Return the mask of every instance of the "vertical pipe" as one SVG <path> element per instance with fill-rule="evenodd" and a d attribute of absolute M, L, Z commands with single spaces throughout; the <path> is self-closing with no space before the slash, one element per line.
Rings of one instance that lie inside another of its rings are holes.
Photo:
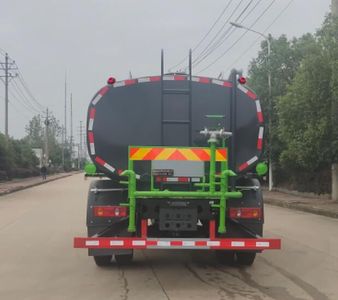
<path fill-rule="evenodd" d="M 221 233 L 225 233 L 226 231 L 226 218 L 227 202 L 226 193 L 228 190 L 228 176 L 227 172 L 228 168 L 228 164 L 226 160 L 224 167 L 225 169 L 221 174 L 221 195 L 219 209 L 219 225 L 218 232 Z"/>
<path fill-rule="evenodd" d="M 154 191 L 154 177 L 152 173 L 152 163 L 151 163 L 150 178 L 150 183 L 151 191 Z"/>
<path fill-rule="evenodd" d="M 163 80 L 164 72 L 164 52 L 162 48 L 161 53 L 161 89 L 161 144 L 163 147 L 164 143 L 164 123 L 163 125 L 164 115 L 163 107 L 164 99 L 164 84 Z"/>
<path fill-rule="evenodd" d="M 231 76 L 232 82 L 232 90 L 230 106 L 230 130 L 232 133 L 232 135 L 230 139 L 230 149 L 229 164 L 229 168 L 234 171 L 236 170 L 236 138 L 236 125 L 237 123 L 236 118 L 236 114 L 237 106 L 236 108 L 237 92 L 237 72 L 236 70 L 232 70 Z M 235 186 L 235 182 L 233 177 L 230 180 L 231 190 L 234 190 Z"/>
<path fill-rule="evenodd" d="M 215 191 L 215 181 L 216 163 L 216 143 L 215 141 L 211 141 L 210 144 L 210 173 L 209 177 L 210 185 L 210 190 L 209 188 L 210 193 L 214 193 Z"/>
<path fill-rule="evenodd" d="M 135 196 L 136 186 L 136 177 L 134 172 L 132 171 L 129 172 L 128 181 L 128 186 L 129 206 L 129 221 L 128 232 L 135 232 L 136 230 L 135 220 L 136 218 L 136 200 Z"/>
<path fill-rule="evenodd" d="M 130 145 L 128 148 L 128 168 L 127 172 L 128 178 L 128 189 L 129 209 L 129 222 L 128 231 L 131 232 L 135 232 L 136 230 L 135 222 L 136 210 L 136 201 L 135 197 L 136 185 L 136 176 L 134 170 L 133 171 L 134 164 L 133 160 L 130 159 Z"/>
<path fill-rule="evenodd" d="M 189 53 L 189 123 L 189 146 L 192 146 L 192 51 L 190 48 Z"/>

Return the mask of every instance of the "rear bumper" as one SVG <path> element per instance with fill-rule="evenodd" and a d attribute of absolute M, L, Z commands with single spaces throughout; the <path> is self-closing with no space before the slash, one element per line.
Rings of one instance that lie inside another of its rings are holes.
<path fill-rule="evenodd" d="M 281 239 L 258 239 L 254 238 L 240 239 L 229 238 L 221 239 L 175 239 L 153 238 L 113 237 L 115 238 L 106 237 L 94 238 L 74 237 L 74 248 L 99 249 L 202 249 L 225 250 L 237 250 L 252 251 L 275 250 L 281 249 Z"/>

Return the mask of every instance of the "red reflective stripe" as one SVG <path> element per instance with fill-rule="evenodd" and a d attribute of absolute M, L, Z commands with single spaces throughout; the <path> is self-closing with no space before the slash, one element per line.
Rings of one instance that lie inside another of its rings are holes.
<path fill-rule="evenodd" d="M 104 166 L 105 162 L 104 160 L 97 156 L 96 155 L 95 160 L 96 162 L 102 166 Z"/>
<path fill-rule="evenodd" d="M 183 245 L 182 241 L 177 241 L 173 240 L 175 241 L 171 241 L 170 245 L 173 246 L 182 246 Z"/>
<path fill-rule="evenodd" d="M 257 144 L 257 148 L 258 150 L 262 150 L 263 142 L 263 140 L 262 139 L 258 139 Z"/>
<path fill-rule="evenodd" d="M 206 161 L 210 160 L 210 155 L 208 153 L 201 149 L 194 149 L 193 151 L 202 161 Z"/>
<path fill-rule="evenodd" d="M 158 156 L 164 149 L 162 148 L 152 148 L 151 151 L 144 156 L 143 160 L 152 160 Z"/>
<path fill-rule="evenodd" d="M 96 109 L 95 108 L 91 108 L 89 112 L 89 117 L 90 119 L 94 119 L 95 117 Z"/>
<path fill-rule="evenodd" d="M 149 77 L 151 82 L 156 81 L 160 81 L 161 79 L 161 77 L 159 76 L 151 76 L 153 77 Z"/>
<path fill-rule="evenodd" d="M 210 83 L 210 78 L 203 77 L 199 77 L 199 82 L 202 83 Z"/>
<path fill-rule="evenodd" d="M 175 75 L 174 78 L 174 80 L 183 81 L 181 80 L 186 80 L 186 76 L 179 75 Z"/>
<path fill-rule="evenodd" d="M 228 87 L 232 87 L 232 83 L 227 81 L 224 81 L 223 86 Z"/>
<path fill-rule="evenodd" d="M 181 152 L 177 150 L 169 156 L 167 160 L 187 160 L 187 158 L 183 155 L 181 154 L 183 153 L 179 153 Z"/>
<path fill-rule="evenodd" d="M 94 136 L 93 132 L 88 132 L 88 137 L 89 143 L 94 143 Z"/>
<path fill-rule="evenodd" d="M 146 243 L 147 246 L 157 246 L 157 242 L 159 241 L 156 240 L 147 240 Z"/>
<path fill-rule="evenodd" d="M 106 86 L 102 88 L 99 92 L 99 93 L 102 97 L 109 89 L 109 86 Z"/>
<path fill-rule="evenodd" d="M 130 148 L 129 150 L 130 154 L 129 152 L 129 157 L 131 157 L 140 149 L 138 148 Z"/>
<path fill-rule="evenodd" d="M 131 85 L 136 83 L 137 82 L 136 79 L 129 79 L 131 80 L 126 80 L 124 81 L 125 85 Z"/>
<path fill-rule="evenodd" d="M 246 94 L 247 94 L 251 99 L 256 100 L 257 97 L 256 94 L 249 90 L 248 90 Z"/>
<path fill-rule="evenodd" d="M 257 112 L 257 117 L 259 122 L 262 123 L 263 123 L 263 116 L 262 112 Z"/>
<path fill-rule="evenodd" d="M 207 242 L 205 241 L 197 241 L 196 240 L 195 245 L 201 247 L 207 246 Z"/>
<path fill-rule="evenodd" d="M 243 164 L 239 166 L 239 171 L 242 171 L 243 170 L 249 166 L 247 162 L 243 163 Z"/>
<path fill-rule="evenodd" d="M 179 177 L 178 180 L 178 182 L 189 182 L 189 178 L 187 177 Z"/>
<path fill-rule="evenodd" d="M 227 153 L 226 149 L 219 149 L 217 150 L 219 154 L 221 154 L 224 158 L 225 160 L 227 157 Z"/>

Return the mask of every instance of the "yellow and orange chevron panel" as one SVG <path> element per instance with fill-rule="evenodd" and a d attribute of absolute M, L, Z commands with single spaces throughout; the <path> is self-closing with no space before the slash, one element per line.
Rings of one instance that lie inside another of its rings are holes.
<path fill-rule="evenodd" d="M 129 147 L 129 159 L 138 161 L 139 160 L 163 160 L 186 161 L 210 161 L 210 148 L 186 148 L 152 147 Z M 227 161 L 227 152 L 226 148 L 216 149 L 216 161 Z"/>

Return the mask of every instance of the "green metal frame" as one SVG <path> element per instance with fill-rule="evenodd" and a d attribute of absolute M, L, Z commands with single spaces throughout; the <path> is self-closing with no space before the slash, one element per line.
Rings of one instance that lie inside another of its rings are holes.
<path fill-rule="evenodd" d="M 212 199 L 219 200 L 219 203 L 211 206 L 219 209 L 219 222 L 218 233 L 222 234 L 226 232 L 226 217 L 227 199 L 232 198 L 240 198 L 243 196 L 241 192 L 237 191 L 229 191 L 228 185 L 229 177 L 236 176 L 236 175 L 233 171 L 228 169 L 228 164 L 227 160 L 221 162 L 221 171 L 220 175 L 216 175 L 216 154 L 217 146 L 215 141 L 209 141 L 210 147 L 210 157 L 209 182 L 206 182 L 205 178 L 203 179 L 203 183 L 195 183 L 196 188 L 201 186 L 202 190 L 196 191 L 172 191 L 168 190 L 160 191 L 155 189 L 153 178 L 151 180 L 150 191 L 137 191 L 136 174 L 134 170 L 134 161 L 130 159 L 130 152 L 128 149 L 128 170 L 122 171 L 121 176 L 128 176 L 128 181 L 120 182 L 128 185 L 128 197 L 129 203 L 122 203 L 121 205 L 129 206 L 129 221 L 128 232 L 136 232 L 136 200 L 144 198 L 159 198 L 194 199 Z M 223 148 L 225 148 L 225 142 L 223 139 L 222 144 Z M 221 186 L 217 192 L 216 186 Z"/>

